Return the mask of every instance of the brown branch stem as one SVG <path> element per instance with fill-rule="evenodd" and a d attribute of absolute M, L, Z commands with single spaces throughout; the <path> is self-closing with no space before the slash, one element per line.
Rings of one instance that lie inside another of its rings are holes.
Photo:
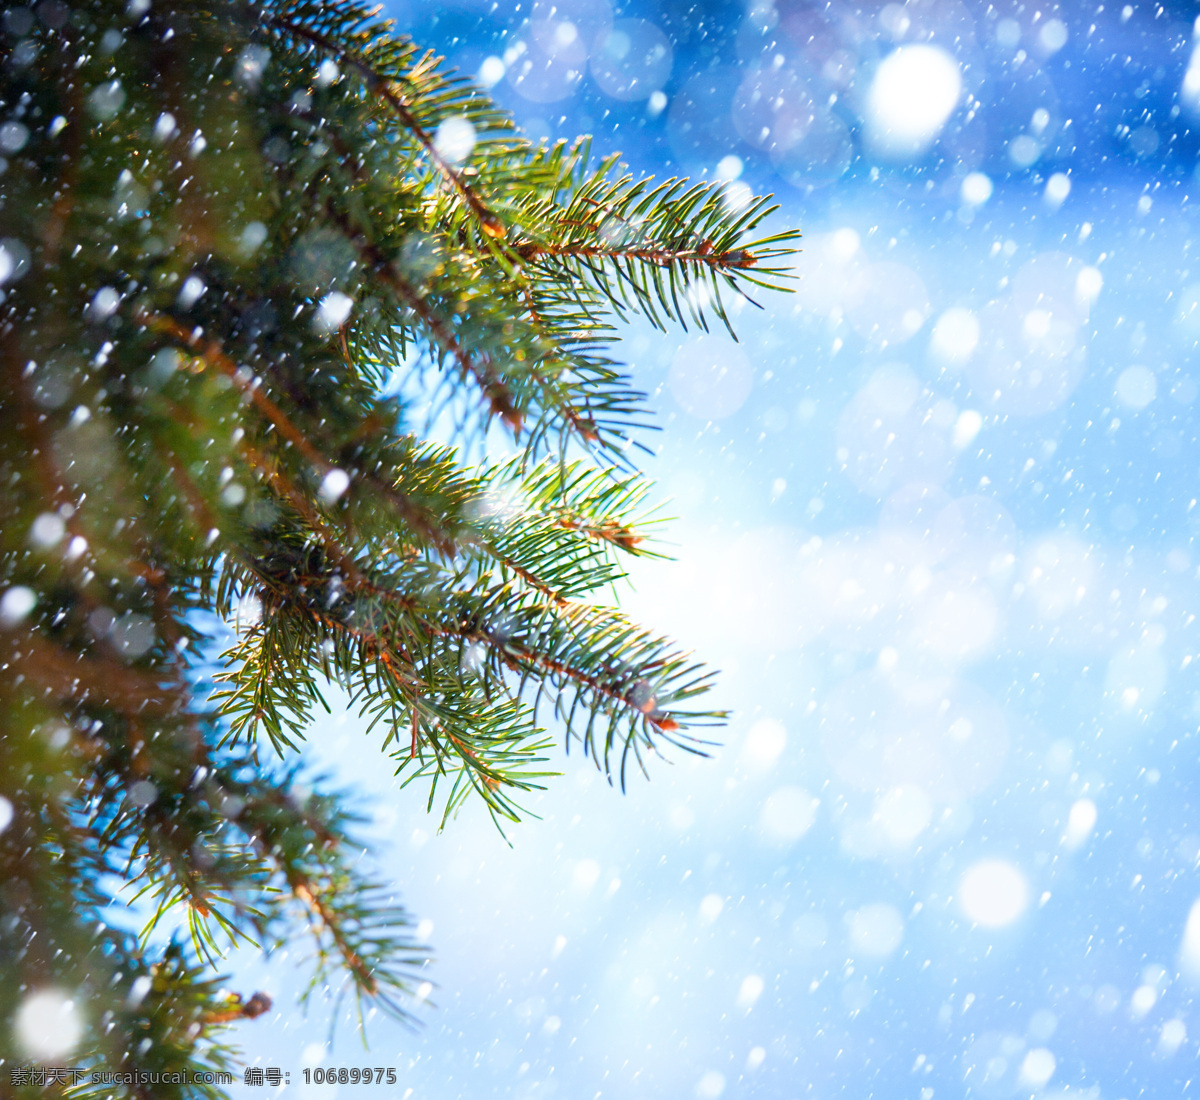
<path fill-rule="evenodd" d="M 307 906 L 310 912 L 320 923 L 322 929 L 328 932 L 348 969 L 353 973 L 360 984 L 371 996 L 378 993 L 378 984 L 371 970 L 348 942 L 339 922 L 321 895 L 321 890 L 292 868 L 285 871 L 289 886 L 296 897 Z"/>
<path fill-rule="evenodd" d="M 752 252 L 740 249 L 717 253 L 701 244 L 698 248 L 681 250 L 661 248 L 626 248 L 585 244 L 561 245 L 526 242 L 512 246 L 512 251 L 523 260 L 532 263 L 544 258 L 619 259 L 636 259 L 662 266 L 678 263 L 702 265 L 718 270 L 731 269 L 748 269 L 756 266 L 757 258 Z"/>
<path fill-rule="evenodd" d="M 450 325 L 430 308 L 420 293 L 397 272 L 394 264 L 378 246 L 348 221 L 344 215 L 329 201 L 326 207 L 327 214 L 401 302 L 415 313 L 434 336 L 440 346 L 453 355 L 466 373 L 472 375 L 489 402 L 493 413 L 497 415 L 517 434 L 522 426 L 522 414 L 514 405 L 507 387 L 486 358 L 481 362 L 467 351 Z"/>

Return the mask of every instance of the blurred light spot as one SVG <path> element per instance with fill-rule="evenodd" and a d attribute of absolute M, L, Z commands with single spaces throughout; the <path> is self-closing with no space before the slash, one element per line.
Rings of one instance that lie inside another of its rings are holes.
<path fill-rule="evenodd" d="M 786 747 L 787 735 L 785 727 L 776 719 L 766 718 L 760 720 L 753 725 L 747 734 L 743 750 L 743 754 L 747 761 L 757 768 L 763 769 L 768 768 L 776 762 Z"/>
<path fill-rule="evenodd" d="M 752 1072 L 761 1067 L 766 1057 L 766 1050 L 761 1046 L 755 1046 L 749 1051 L 746 1061 L 746 1070 Z"/>
<path fill-rule="evenodd" d="M 659 27 L 645 20 L 630 18 L 616 21 L 608 32 L 598 38 L 591 59 L 591 72 L 596 82 L 607 95 L 622 101 L 642 101 L 659 91 L 669 78 L 673 61 L 673 53 L 669 39 Z"/>
<path fill-rule="evenodd" d="M 586 70 L 590 44 L 603 42 L 612 24 L 612 12 L 607 0 L 535 0 L 529 10 L 529 18 L 510 42 L 502 57 L 509 83 L 523 98 L 536 103 L 552 103 L 570 96 L 577 90 Z"/>
<path fill-rule="evenodd" d="M 1042 148 L 1039 142 L 1032 136 L 1025 134 L 1021 134 L 1011 140 L 1008 147 L 1009 160 L 1018 168 L 1027 168 L 1032 166 L 1042 154 Z"/>
<path fill-rule="evenodd" d="M 742 80 L 733 99 L 731 115 L 735 129 L 745 142 L 754 148 L 768 152 L 775 159 L 783 158 L 794 148 L 801 147 L 817 116 L 817 108 L 807 86 L 807 77 L 788 67 L 770 65 L 766 68 L 749 70 Z"/>
<path fill-rule="evenodd" d="M 239 81 L 251 88 L 256 88 L 260 82 L 271 55 L 269 50 L 261 46 L 247 46 L 240 53 L 235 71 L 236 76 Z"/>
<path fill-rule="evenodd" d="M 904 919 L 894 906 L 884 903 L 872 903 L 848 914 L 847 919 L 851 951 L 872 957 L 885 957 L 895 951 L 901 943 L 904 933 Z"/>
<path fill-rule="evenodd" d="M 348 489 L 350 484 L 350 477 L 345 471 L 339 468 L 333 468 L 327 472 L 321 483 L 318 494 L 323 503 L 332 504 L 342 497 Z"/>
<path fill-rule="evenodd" d="M 142 808 L 148 807 L 156 801 L 158 794 L 156 786 L 148 780 L 139 780 L 130 786 L 127 795 L 130 802 L 135 806 Z"/>
<path fill-rule="evenodd" d="M 1163 1057 L 1171 1057 L 1177 1052 L 1186 1039 L 1187 1031 L 1185 1022 L 1178 1018 L 1172 1018 L 1162 1024 L 1157 1050 L 1158 1054 Z"/>
<path fill-rule="evenodd" d="M 1051 1051 L 1043 1047 L 1039 1047 L 1029 1051 L 1022 1062 L 1019 1076 L 1022 1084 L 1035 1089 L 1043 1087 L 1052 1077 L 1057 1065 L 1055 1057 Z"/>
<path fill-rule="evenodd" d="M 1097 820 L 1097 807 L 1091 799 L 1084 798 L 1074 802 L 1070 809 L 1063 841 L 1068 850 L 1076 850 L 1090 837 Z"/>
<path fill-rule="evenodd" d="M 306 1044 L 301 1053 L 301 1064 L 305 1066 L 314 1066 L 320 1063 L 326 1053 L 326 1044 L 318 1042 L 314 1042 Z"/>
<path fill-rule="evenodd" d="M 14 813 L 14 809 L 10 800 L 0 795 L 0 834 L 7 830 L 13 818 Z"/>
<path fill-rule="evenodd" d="M 752 974 L 745 977 L 740 985 L 736 1000 L 736 1007 L 748 1013 L 754 1006 L 764 990 L 764 981 L 760 976 Z"/>
<path fill-rule="evenodd" d="M 492 54 L 484 60 L 479 69 L 478 78 L 484 88 L 491 88 L 504 77 L 506 70 L 505 62 L 499 57 Z"/>
<path fill-rule="evenodd" d="M 1076 301 L 1086 307 L 1096 300 L 1103 286 L 1103 276 L 1097 267 L 1087 266 L 1080 271 L 1076 278 L 1075 293 Z"/>
<path fill-rule="evenodd" d="M 1029 903 L 1029 889 L 1027 881 L 1019 869 L 1007 861 L 988 859 L 976 863 L 963 875 L 959 885 L 959 900 L 964 913 L 972 922 L 986 928 L 999 928 L 1011 924 L 1022 915 Z"/>
<path fill-rule="evenodd" d="M 959 366 L 967 362 L 976 350 L 980 337 L 980 327 L 978 319 L 972 311 L 961 307 L 954 307 L 941 314 L 934 326 L 930 341 L 930 352 L 935 358 L 949 365 Z"/>
<path fill-rule="evenodd" d="M 856 155 L 856 147 L 847 124 L 826 105 L 814 105 L 804 138 L 790 145 L 780 142 L 771 145 L 769 151 L 770 159 L 778 174 L 795 187 L 806 191 L 833 183 L 845 174 Z"/>
<path fill-rule="evenodd" d="M 1025 132 L 1015 137 L 1008 145 L 1008 158 L 1019 168 L 1030 168 L 1037 158 L 1042 155 L 1042 147 L 1037 140 Z"/>
<path fill-rule="evenodd" d="M 738 179 L 742 173 L 744 165 L 740 157 L 731 154 L 722 158 L 717 165 L 716 172 L 717 178 L 724 181 L 732 181 Z"/>
<path fill-rule="evenodd" d="M 1143 409 L 1155 399 L 1157 390 L 1156 378 L 1154 372 L 1145 366 L 1132 366 L 1125 369 L 1118 378 L 1115 390 L 1117 398 L 1127 407 L 1137 410 Z"/>
<path fill-rule="evenodd" d="M 127 1008 L 136 1009 L 149 993 L 153 985 L 153 979 L 148 975 L 143 974 L 138 976 L 131 984 L 125 1003 Z"/>
<path fill-rule="evenodd" d="M 996 40 L 999 45 L 1009 48 L 1014 48 L 1020 43 L 1021 31 L 1020 24 L 1013 18 L 1003 18 L 997 23 L 995 31 Z"/>
<path fill-rule="evenodd" d="M 1188 915 L 1180 949 L 1180 966 L 1185 975 L 1195 982 L 1200 982 L 1200 899 L 1192 905 Z"/>
<path fill-rule="evenodd" d="M 471 521 L 508 526 L 527 513 L 528 502 L 519 482 L 515 480 L 494 482 L 479 496 L 467 503 L 466 514 Z"/>
<path fill-rule="evenodd" d="M 96 86 L 88 96 L 87 105 L 90 112 L 94 117 L 103 122 L 113 119 L 119 112 L 125 101 L 126 97 L 120 81 L 115 79 L 109 82 Z"/>
<path fill-rule="evenodd" d="M 561 1018 L 555 1015 L 552 1015 L 547 1017 L 542 1026 L 543 1031 L 546 1035 L 551 1036 L 557 1033 L 561 1027 Z"/>
<path fill-rule="evenodd" d="M 1070 193 L 1071 185 L 1069 177 L 1064 173 L 1053 173 L 1048 180 L 1044 192 L 1044 199 L 1047 205 L 1053 208 L 1060 207 Z"/>
<path fill-rule="evenodd" d="M 1180 97 L 1183 104 L 1193 114 L 1200 113 L 1200 44 L 1193 49 L 1188 67 L 1182 81 Z"/>
<path fill-rule="evenodd" d="M 167 112 L 159 114 L 154 126 L 153 133 L 156 140 L 163 144 L 179 130 L 174 116 Z"/>
<path fill-rule="evenodd" d="M 600 872 L 600 865 L 593 859 L 588 858 L 580 861 L 576 864 L 572 877 L 572 883 L 575 889 L 585 893 L 590 892 L 599 878 Z"/>
<path fill-rule="evenodd" d="M 928 45 L 900 46 L 880 63 L 868 95 L 867 110 L 868 133 L 872 146 L 886 157 L 910 157 L 922 153 L 939 134 L 955 108 L 962 88 L 961 72 L 956 61 L 942 49 Z"/>
<path fill-rule="evenodd" d="M 960 190 L 963 201 L 972 206 L 980 206 L 987 202 L 992 195 L 994 190 L 992 181 L 986 174 L 977 171 L 970 173 L 963 179 Z"/>
<path fill-rule="evenodd" d="M 903 38 L 910 28 L 912 21 L 902 5 L 895 3 L 889 3 L 883 7 L 879 14 L 878 19 L 880 25 L 895 41 Z"/>
<path fill-rule="evenodd" d="M 11 155 L 19 151 L 26 145 L 29 135 L 29 130 L 23 123 L 16 121 L 8 121 L 0 125 L 0 151 Z"/>
<path fill-rule="evenodd" d="M 720 915 L 724 907 L 724 900 L 718 895 L 714 893 L 705 896 L 699 906 L 699 913 L 702 920 L 706 923 L 713 923 Z"/>
<path fill-rule="evenodd" d="M 963 449 L 973 441 L 981 429 L 983 422 L 982 417 L 976 410 L 964 410 L 958 417 L 955 423 L 952 435 L 952 444 L 959 449 Z"/>
<path fill-rule="evenodd" d="M 725 1078 L 719 1071 L 708 1071 L 700 1079 L 696 1087 L 695 1093 L 699 1100 L 715 1100 L 722 1095 L 725 1089 Z"/>
<path fill-rule="evenodd" d="M 339 79 L 339 69 L 337 63 L 331 58 L 326 58 L 322 60 L 317 69 L 316 82 L 318 87 L 329 87 Z"/>
<path fill-rule="evenodd" d="M 1129 135 L 1128 139 L 1130 147 L 1137 157 L 1144 158 L 1152 156 L 1158 151 L 1161 140 L 1157 130 L 1151 126 L 1141 126 L 1134 129 Z"/>
<path fill-rule="evenodd" d="M 800 839 L 811 827 L 814 822 L 819 801 L 801 787 L 783 786 L 771 793 L 764 802 L 760 815 L 759 824 L 764 835 L 768 840 L 779 843 L 792 843 Z"/>
<path fill-rule="evenodd" d="M 87 312 L 90 320 L 97 323 L 104 321 L 116 311 L 120 304 L 121 297 L 118 291 L 111 287 L 102 287 L 95 294 L 89 304 Z"/>
<path fill-rule="evenodd" d="M 80 1041 L 83 1033 L 83 1024 L 74 1000 L 58 989 L 45 989 L 28 995 L 22 1002 L 15 1016 L 16 1038 L 27 1056 L 37 1061 L 50 1062 L 70 1053 Z"/>
<path fill-rule="evenodd" d="M 873 817 L 881 827 L 889 843 L 896 847 L 907 847 L 929 826 L 932 816 L 932 804 L 925 792 L 918 787 L 911 785 L 901 785 L 893 788 L 876 800 Z"/>
<path fill-rule="evenodd" d="M 1143 984 L 1135 989 L 1130 1002 L 1130 1014 L 1135 1019 L 1142 1019 L 1154 1006 L 1158 1000 L 1158 992 L 1154 986 Z"/>
<path fill-rule="evenodd" d="M 252 221 L 246 225 L 240 236 L 240 243 L 243 251 L 249 254 L 257 250 L 266 240 L 268 233 L 266 226 L 261 221 Z"/>
<path fill-rule="evenodd" d="M 750 204 L 754 197 L 753 189 L 746 183 L 736 180 L 728 182 L 722 190 L 722 199 L 726 209 L 732 213 L 737 213 L 747 208 Z"/>
<path fill-rule="evenodd" d="M 428 918 L 424 918 L 419 921 L 415 931 L 415 935 L 418 942 L 423 943 L 427 943 L 432 935 L 435 927 L 434 922 Z"/>
<path fill-rule="evenodd" d="M 860 246 L 860 236 L 853 228 L 843 227 L 832 233 L 828 241 L 826 252 L 830 259 L 838 265 L 845 265 L 858 253 Z"/>
<path fill-rule="evenodd" d="M 434 136 L 434 148 L 442 159 L 454 165 L 462 164 L 469 158 L 476 144 L 476 131 L 471 122 L 464 117 L 454 116 L 443 120 L 439 125 Z"/>
<path fill-rule="evenodd" d="M 1035 342 L 1045 337 L 1050 331 L 1052 314 L 1045 310 L 1039 309 L 1034 309 L 1025 314 L 1022 323 L 1022 329 L 1025 336 L 1031 341 Z"/>
<path fill-rule="evenodd" d="M 48 549 L 58 544 L 65 535 L 66 528 L 64 520 L 55 512 L 45 512 L 37 516 L 31 526 L 29 536 L 30 542 L 39 548 Z"/>
<path fill-rule="evenodd" d="M 313 324 L 314 330 L 322 335 L 329 335 L 339 330 L 349 318 L 353 305 L 353 300 L 347 295 L 339 291 L 333 291 L 321 298 Z"/>
<path fill-rule="evenodd" d="M 14 584 L 12 588 L 6 589 L 4 595 L 0 596 L 0 627 L 10 627 L 15 626 L 27 616 L 37 605 L 37 596 L 31 588 L 26 588 L 24 584 Z"/>
<path fill-rule="evenodd" d="M 31 258 L 27 247 L 19 240 L 11 237 L 0 240 L 0 286 L 19 278 L 28 270 Z"/>
<path fill-rule="evenodd" d="M 1066 43 L 1068 38 L 1068 30 L 1066 25 L 1062 20 L 1055 18 L 1050 18 L 1043 26 L 1038 36 L 1038 40 L 1043 49 L 1048 53 L 1058 52 Z"/>

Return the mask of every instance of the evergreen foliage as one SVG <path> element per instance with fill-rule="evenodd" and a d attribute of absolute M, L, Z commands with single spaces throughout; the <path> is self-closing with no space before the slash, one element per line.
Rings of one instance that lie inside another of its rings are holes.
<path fill-rule="evenodd" d="M 611 158 L 594 162 L 586 144 L 530 144 L 477 88 L 346 0 L 48 0 L 4 10 L 0 48 L 0 508 L 0 1053 L 4 1067 L 50 1061 L 77 1019 L 84 1031 L 58 1060 L 77 1066 L 157 1073 L 232 1065 L 222 1028 L 267 1006 L 227 991 L 215 974 L 224 945 L 250 938 L 268 948 L 309 936 L 315 944 L 314 989 L 336 986 L 400 1015 L 426 956 L 389 888 L 360 872 L 347 800 L 298 775 L 294 755 L 330 681 L 348 691 L 398 770 L 443 817 L 477 797 L 501 823 L 518 818 L 517 799 L 547 778 L 555 727 L 619 782 L 666 743 L 692 750 L 715 714 L 698 701 L 710 678 L 687 654 L 594 599 L 645 546 L 645 485 L 628 460 L 648 411 L 611 353 L 614 320 L 636 313 L 656 323 L 727 324 L 722 295 L 779 286 L 793 234 L 755 237 L 770 205 L 726 206 L 719 186 L 633 179 Z M 219 1087 L 157 1083 L 78 1087 L 71 1095 L 218 1095 Z M 519 450 L 511 462 L 488 462 L 488 441 L 503 433 Z M 149 918 L 141 936 L 122 930 L 126 905 Z M 216 692 L 205 691 L 206 668 L 224 640 Z M 187 928 L 163 954 L 162 931 Z M 74 1000 L 58 1020 L 54 990 Z"/>

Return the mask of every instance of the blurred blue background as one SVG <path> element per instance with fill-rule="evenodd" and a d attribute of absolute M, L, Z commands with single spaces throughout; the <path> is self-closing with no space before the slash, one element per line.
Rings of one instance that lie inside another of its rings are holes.
<path fill-rule="evenodd" d="M 714 702 L 735 712 L 715 759 L 661 761 L 623 797 L 575 757 L 506 845 L 483 815 L 466 812 L 439 835 L 411 790 L 400 793 L 354 715 L 336 714 L 313 731 L 311 755 L 362 796 L 379 867 L 414 911 L 437 954 L 416 1033 L 373 1019 L 369 1057 L 345 1017 L 326 1046 L 334 1003 L 317 998 L 306 1020 L 294 1007 L 303 958 L 236 959 L 241 985 L 273 993 L 277 1011 L 237 1029 L 251 1062 L 291 1072 L 290 1094 L 330 1097 L 356 1087 L 302 1086 L 303 1066 L 394 1065 L 400 1097 L 639 1097 L 1118 1098 L 1190 1096 L 1200 1048 L 1200 909 L 1200 812 L 1197 807 L 1200 635 L 1196 346 L 1200 335 L 1200 268 L 1192 254 L 1200 105 L 1198 5 L 950 0 L 892 3 L 652 0 L 390 0 L 399 26 L 487 86 L 532 137 L 594 134 L 597 152 L 622 151 L 633 172 L 724 179 L 730 205 L 771 190 L 781 204 L 775 223 L 804 230 L 795 292 L 735 311 L 738 336 L 626 329 L 620 352 L 661 415 L 648 468 L 677 517 L 666 534 L 677 562 L 640 566 L 621 602 L 640 620 L 677 635 L 723 672 Z"/>

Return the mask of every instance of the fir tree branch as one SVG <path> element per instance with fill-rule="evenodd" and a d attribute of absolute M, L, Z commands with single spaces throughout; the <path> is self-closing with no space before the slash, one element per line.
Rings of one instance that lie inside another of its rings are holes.
<path fill-rule="evenodd" d="M 523 417 L 521 411 L 514 405 L 511 393 L 488 358 L 474 356 L 464 346 L 449 323 L 435 313 L 420 294 L 397 271 L 393 262 L 362 232 L 352 225 L 331 202 L 326 205 L 327 216 L 356 247 L 367 264 L 395 294 L 398 300 L 415 314 L 430 331 L 439 345 L 456 359 L 465 373 L 473 377 L 488 400 L 492 412 L 497 415 L 516 433 L 520 433 Z"/>
<path fill-rule="evenodd" d="M 180 1069 L 230 1064 L 223 1028 L 258 1013 L 264 1001 L 224 995 L 213 970 L 229 939 L 280 945 L 307 926 L 317 944 L 312 991 L 334 981 L 399 1015 L 425 956 L 389 891 L 359 870 L 345 796 L 310 795 L 258 749 L 264 735 L 282 755 L 304 740 L 328 680 L 344 688 L 406 783 L 428 780 L 428 806 L 448 815 L 477 798 L 501 825 L 548 775 L 547 706 L 612 780 L 668 742 L 698 752 L 698 729 L 722 717 L 693 703 L 710 681 L 684 651 L 592 601 L 646 545 L 640 481 L 615 474 L 648 414 L 624 367 L 611 357 L 616 319 L 639 312 L 656 324 L 727 319 L 720 295 L 781 285 L 794 233 L 759 236 L 772 209 L 765 199 L 734 210 L 719 187 L 631 180 L 612 157 L 589 165 L 587 143 L 531 146 L 479 90 L 395 35 L 357 0 L 229 0 L 200 4 L 159 0 L 135 17 L 12 20 L 0 35 L 28 39 L 38 62 L 2 68 L 0 97 L 34 123 L 5 171 L 0 232 L 9 255 L 0 319 L 0 590 L 6 598 L 0 641 L 0 787 L 14 815 L 0 839 L 0 1018 L 11 1019 L 34 986 L 86 989 L 93 1011 L 77 1064 Z M 155 940 L 173 921 L 180 938 L 158 954 L 104 924 L 114 893 L 133 898 Z M 496 469 L 464 459 L 499 419 L 523 443 L 523 459 Z M 460 117 L 473 126 L 477 143 L 461 168 L 437 147 L 440 124 Z M 213 645 L 231 624 L 235 630 L 211 704 L 202 699 Z M 453 419 L 453 448 L 423 444 L 410 419 Z M 517 513 L 489 514 L 485 500 L 510 480 L 521 486 Z M 84 1093 L 184 1100 L 180 1089 L 133 1085 Z M 109 87 L 126 97 L 110 118 L 88 96 Z M 257 598 L 262 617 L 247 625 L 235 607 Z M 337 292 L 354 303 L 345 323 L 336 322 Z M 575 442 L 596 464 L 569 461 Z"/>
<path fill-rule="evenodd" d="M 500 219 L 490 210 L 467 184 L 460 173 L 439 153 L 433 140 L 421 125 L 409 107 L 395 90 L 390 80 L 375 70 L 348 48 L 310 29 L 277 16 L 269 15 L 264 18 L 268 26 L 309 43 L 353 68 L 363 78 L 370 92 L 380 95 L 402 124 L 416 139 L 438 171 L 459 195 L 477 219 L 487 237 L 503 240 L 507 231 Z"/>
<path fill-rule="evenodd" d="M 138 322 L 150 330 L 166 335 L 198 354 L 203 361 L 230 379 L 238 390 L 314 468 L 326 474 L 338 467 L 335 462 L 319 451 L 278 405 L 263 390 L 257 379 L 249 378 L 223 351 L 216 339 L 205 340 L 201 332 L 187 330 L 172 318 L 141 310 L 137 318 Z M 443 531 L 438 528 L 428 513 L 415 507 L 392 487 L 380 481 L 371 471 L 360 471 L 361 476 L 383 495 L 396 510 L 399 517 L 435 544 L 448 549 L 452 544 Z M 253 464 L 262 471 L 264 465 L 256 459 Z"/>
<path fill-rule="evenodd" d="M 637 247 L 624 247 L 613 245 L 558 245 L 551 243 L 524 242 L 513 246 L 514 253 L 527 263 L 547 259 L 600 259 L 610 261 L 637 260 L 663 267 L 687 264 L 709 267 L 715 270 L 745 270 L 755 267 L 758 261 L 754 253 L 744 249 L 716 252 L 709 240 L 693 248 Z"/>

